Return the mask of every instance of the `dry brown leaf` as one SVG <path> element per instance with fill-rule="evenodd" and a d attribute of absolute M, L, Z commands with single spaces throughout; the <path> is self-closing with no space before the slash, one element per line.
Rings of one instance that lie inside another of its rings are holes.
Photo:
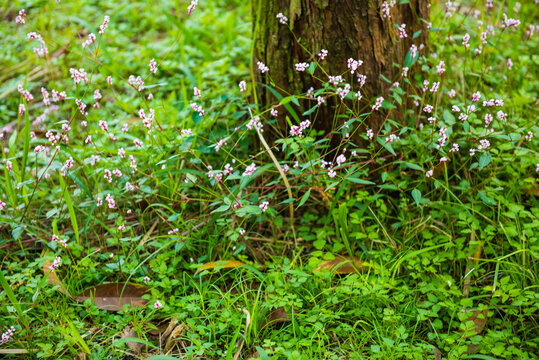
<path fill-rule="evenodd" d="M 165 348 L 165 353 L 167 353 L 179 342 L 175 339 L 182 334 L 185 326 L 182 322 L 182 324 L 178 325 L 171 333 L 167 341 Z"/>
<path fill-rule="evenodd" d="M 135 354 L 140 355 L 144 346 L 144 344 L 137 342 L 126 342 L 126 344 Z M 128 325 L 124 330 L 121 336 L 122 339 L 127 338 L 139 338 L 135 331 L 131 328 Z"/>
<path fill-rule="evenodd" d="M 164 332 L 162 336 L 163 338 L 167 338 L 172 332 L 175 328 L 178 322 L 178 318 L 177 316 L 172 319 Z"/>
<path fill-rule="evenodd" d="M 246 309 L 241 309 L 244 313 L 246 316 L 245 334 L 247 334 L 248 329 L 250 324 L 251 318 L 249 311 Z M 245 337 L 243 336 L 240 343 L 238 347 L 238 349 L 233 358 L 233 360 L 237 360 L 239 358 L 240 354 L 245 342 Z"/>
<path fill-rule="evenodd" d="M 539 197 L 539 185 L 535 184 L 533 184 L 529 187 L 524 189 L 524 192 L 530 196 Z"/>
<path fill-rule="evenodd" d="M 58 286 L 59 286 L 59 291 L 64 294 L 70 297 L 70 298 L 74 298 L 73 297 L 69 292 L 66 287 L 59 278 L 56 272 L 54 271 L 49 271 L 50 269 L 50 265 L 51 265 L 49 260 L 47 260 L 44 265 L 43 267 L 43 271 L 44 273 L 47 277 L 48 281 L 51 285 Z"/>
<path fill-rule="evenodd" d="M 266 318 L 262 324 L 261 329 L 263 329 L 267 326 L 271 326 L 281 324 L 290 321 L 290 317 L 289 315 L 284 308 L 285 307 L 278 307 L 270 312 L 269 316 Z"/>
<path fill-rule="evenodd" d="M 484 309 L 486 310 L 477 310 L 473 311 L 469 317 L 468 316 L 467 321 L 473 321 L 474 325 L 473 332 L 474 330 L 475 334 L 480 334 L 483 330 L 488 320 L 487 314 L 488 310 Z"/>
<path fill-rule="evenodd" d="M 323 269 L 327 269 L 334 273 L 343 274 L 347 274 L 359 272 L 364 270 L 369 267 L 365 262 L 357 258 L 351 259 L 350 257 L 339 256 L 332 260 L 324 260 L 320 266 L 315 269 L 315 271 L 319 271 Z"/>
<path fill-rule="evenodd" d="M 224 261 L 219 261 L 206 263 L 200 268 L 195 272 L 195 275 L 203 271 L 204 270 L 208 270 L 216 268 L 235 268 L 244 265 L 244 263 L 240 261 L 234 260 L 222 260 Z"/>
<path fill-rule="evenodd" d="M 435 360 L 442 360 L 442 355 L 440 351 L 435 347 L 434 347 L 433 351 L 435 358 Z"/>
<path fill-rule="evenodd" d="M 90 298 L 99 309 L 113 311 L 119 311 L 123 310 L 123 306 L 126 304 L 136 307 L 144 306 L 148 301 L 142 298 L 142 296 L 150 291 L 146 286 L 132 283 L 106 283 L 86 290 L 75 298 L 81 302 Z"/>

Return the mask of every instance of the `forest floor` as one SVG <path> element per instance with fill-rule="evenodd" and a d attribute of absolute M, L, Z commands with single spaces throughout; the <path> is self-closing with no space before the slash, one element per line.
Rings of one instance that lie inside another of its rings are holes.
<path fill-rule="evenodd" d="M 537 124 L 538 13 L 533 1 L 496 1 L 493 9 L 484 0 L 432 5 L 429 47 L 415 54 L 412 48 L 398 66 L 411 72 L 390 80 L 384 98 L 363 99 L 367 111 L 350 106 L 347 127 L 360 130 L 369 148 L 356 150 L 352 142 L 332 164 L 324 163 L 324 143 L 300 121 L 316 119 L 316 105 L 300 113 L 299 101 L 311 101 L 310 94 L 280 94 L 276 107 L 301 135 L 278 138 L 270 149 L 264 147 L 264 135 L 279 133 L 270 107 L 264 109 L 249 103 L 257 64 L 251 57 L 252 21 L 249 2 L 234 0 L 201 1 L 188 16 L 186 1 L 75 1 L 3 1 L 0 34 L 0 117 L 2 161 L 0 175 L 0 357 L 16 359 L 345 359 L 533 359 L 538 357 L 537 282 L 539 223 L 539 128 Z M 379 108 L 389 115 L 380 133 L 372 136 L 358 121 Z M 355 99 L 327 82 L 313 96 L 343 96 L 342 104 Z M 308 73 L 324 64 L 311 57 Z"/>

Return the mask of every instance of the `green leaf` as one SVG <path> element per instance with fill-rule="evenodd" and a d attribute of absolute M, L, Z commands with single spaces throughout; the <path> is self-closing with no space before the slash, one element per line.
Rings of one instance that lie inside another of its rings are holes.
<path fill-rule="evenodd" d="M 297 208 L 298 208 L 305 204 L 305 203 L 309 198 L 311 193 L 311 189 L 309 189 L 302 197 L 299 204 L 298 204 Z"/>
<path fill-rule="evenodd" d="M 347 181 L 359 184 L 370 185 L 375 185 L 377 184 L 371 181 L 356 178 L 348 177 L 344 179 L 347 180 Z"/>
<path fill-rule="evenodd" d="M 385 76 L 382 74 L 380 74 L 380 76 L 385 82 L 390 83 L 391 83 L 391 80 L 390 80 Z"/>
<path fill-rule="evenodd" d="M 490 164 L 492 157 L 490 154 L 482 154 L 479 160 L 479 170 L 483 170 L 482 169 Z"/>
<path fill-rule="evenodd" d="M 306 111 L 301 115 L 306 116 L 307 116 L 311 114 L 318 109 L 318 105 L 316 105 L 314 106 L 308 110 Z"/>
<path fill-rule="evenodd" d="M 411 50 L 409 50 L 406 55 L 405 58 L 405 67 L 406 67 L 410 68 L 417 60 L 419 56 L 419 52 L 412 60 L 411 55 Z"/>
<path fill-rule="evenodd" d="M 262 348 L 258 346 L 255 347 L 260 357 L 260 360 L 270 360 L 269 356 L 268 355 L 263 348 Z"/>
<path fill-rule="evenodd" d="M 479 198 L 486 204 L 490 206 L 493 206 L 497 204 L 497 202 L 493 199 L 485 194 L 484 192 L 480 191 L 478 193 Z"/>
<path fill-rule="evenodd" d="M 407 167 L 414 170 L 423 171 L 423 168 L 416 164 L 406 162 L 405 165 Z"/>
<path fill-rule="evenodd" d="M 68 190 L 61 173 L 59 173 L 60 186 L 63 190 L 64 199 L 65 199 L 67 205 L 70 218 L 74 233 L 75 233 L 76 240 L 78 245 L 82 244 L 81 243 L 79 234 L 79 230 L 76 216 L 73 204 L 71 199 L 71 195 L 69 194 Z"/>
<path fill-rule="evenodd" d="M 420 190 L 416 189 L 415 189 L 413 190 L 412 191 L 412 196 L 415 201 L 417 206 L 421 206 L 421 194 Z"/>
<path fill-rule="evenodd" d="M 316 68 L 317 64 L 316 62 L 311 62 L 308 69 L 309 74 L 313 75 Z"/>
<path fill-rule="evenodd" d="M 260 215 L 262 212 L 261 208 L 259 206 L 251 205 L 247 205 L 237 210 L 237 212 L 236 212 L 238 216 L 242 217 L 248 214 L 256 215 Z"/>
<path fill-rule="evenodd" d="M 412 38 L 414 39 L 421 35 L 422 30 L 420 30 L 414 33 Z"/>
<path fill-rule="evenodd" d="M 446 109 L 443 113 L 442 118 L 447 125 L 453 125 L 455 122 L 455 118 L 452 113 L 448 110 Z"/>
<path fill-rule="evenodd" d="M 381 179 L 384 184 L 387 179 L 387 175 L 388 176 L 387 172 L 383 172 L 381 175 Z"/>
<path fill-rule="evenodd" d="M 230 208 L 230 204 L 226 204 L 224 205 L 223 205 L 212 211 L 211 213 L 214 213 L 223 212 L 229 209 Z"/>

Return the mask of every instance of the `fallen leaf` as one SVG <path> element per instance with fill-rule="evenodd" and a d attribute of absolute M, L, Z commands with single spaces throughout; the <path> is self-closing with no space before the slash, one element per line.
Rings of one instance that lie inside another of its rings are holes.
<path fill-rule="evenodd" d="M 539 197 L 539 185 L 535 184 L 533 184 L 529 187 L 524 189 L 524 192 L 530 196 Z"/>
<path fill-rule="evenodd" d="M 315 271 L 320 271 L 323 269 L 327 269 L 334 273 L 343 274 L 347 274 L 359 272 L 364 270 L 369 267 L 367 263 L 355 257 L 352 261 L 350 257 L 338 256 L 332 260 L 324 260 L 321 265 L 316 268 Z"/>
<path fill-rule="evenodd" d="M 483 310 L 477 310 L 473 311 L 469 317 L 468 316 L 467 321 L 473 321 L 474 325 L 473 332 L 474 330 L 475 334 L 480 334 L 483 330 L 486 324 L 488 319 L 487 315 L 488 311 L 487 309 Z"/>
<path fill-rule="evenodd" d="M 270 312 L 268 316 L 264 321 L 261 327 L 262 331 L 265 327 L 272 325 L 270 326 L 281 324 L 290 321 L 290 316 L 282 306 L 276 308 Z"/>
<path fill-rule="evenodd" d="M 224 261 L 219 261 L 206 263 L 200 268 L 195 272 L 195 275 L 205 270 L 208 270 L 216 268 L 235 268 L 244 265 L 244 263 L 240 261 L 234 260 L 222 260 Z"/>
<path fill-rule="evenodd" d="M 240 343 L 238 347 L 238 349 L 233 358 L 233 360 L 237 360 L 239 358 L 240 354 L 245 342 L 245 336 L 243 336 Z M 242 309 L 242 310 L 246 316 L 245 334 L 247 334 L 248 329 L 250 324 L 251 318 L 249 311 L 246 309 Z"/>
<path fill-rule="evenodd" d="M 167 338 L 172 332 L 175 328 L 178 322 L 178 318 L 176 315 L 170 322 L 168 326 L 164 332 L 162 336 L 163 338 Z"/>
<path fill-rule="evenodd" d="M 433 351 L 435 358 L 434 360 L 442 360 L 442 355 L 440 351 L 435 347 L 434 346 Z"/>
<path fill-rule="evenodd" d="M 142 343 L 136 342 L 126 342 L 126 344 L 134 353 L 138 355 L 141 354 L 142 350 L 144 346 Z M 139 338 L 135 331 L 131 328 L 128 325 L 124 330 L 121 336 L 122 339 Z"/>
<path fill-rule="evenodd" d="M 185 326 L 183 323 L 175 327 L 174 329 L 171 333 L 167 341 L 165 348 L 165 352 L 168 353 L 178 342 L 179 341 L 175 339 L 182 334 Z"/>
<path fill-rule="evenodd" d="M 132 283 L 106 283 L 86 290 L 75 298 L 79 301 L 82 302 L 90 298 L 99 309 L 113 311 L 122 311 L 125 304 L 131 305 L 133 307 L 140 307 L 145 305 L 148 300 L 142 298 L 143 295 L 149 292 L 149 290 L 146 286 Z"/>

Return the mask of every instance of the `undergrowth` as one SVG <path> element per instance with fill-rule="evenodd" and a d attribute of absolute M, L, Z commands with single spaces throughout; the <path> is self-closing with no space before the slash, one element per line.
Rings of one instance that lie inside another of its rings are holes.
<path fill-rule="evenodd" d="M 172 358 L 231 359 L 256 357 L 298 359 L 530 359 L 536 357 L 537 340 L 538 160 L 537 89 L 537 10 L 533 2 L 473 2 L 432 4 L 428 47 L 414 42 L 416 37 L 386 15 L 398 4 L 383 3 L 379 15 L 401 36 L 397 46 L 406 46 L 406 57 L 398 61 L 394 78 L 361 72 L 361 59 L 349 59 L 342 74 L 327 74 L 325 66 L 333 54 L 304 50 L 306 60 L 294 69 L 312 75 L 320 86 L 295 95 L 271 87 L 277 101 L 264 107 L 253 103 L 254 71 L 271 78 L 272 70 L 249 56 L 252 26 L 248 6 L 240 1 L 170 2 L 120 2 L 3 2 L 0 105 L 2 165 L 0 211 L 1 355 L 18 348 L 18 357 L 68 359 Z M 97 285 L 114 282 L 146 285 L 141 306 L 125 307 L 119 312 L 104 311 L 94 299 L 72 296 Z M 343 120 L 329 135 L 316 130 L 319 112 L 336 97 L 335 117 Z M 372 98 L 363 96 L 362 85 L 377 75 L 387 81 L 387 91 Z M 182 328 L 165 344 L 162 335 L 171 319 Z M 366 127 L 371 116 L 383 119 L 379 130 Z M 341 143 L 330 148 L 330 137 L 337 137 Z M 280 128 L 278 118 L 284 118 L 289 126 Z M 288 27 L 285 8 L 281 26 Z"/>

